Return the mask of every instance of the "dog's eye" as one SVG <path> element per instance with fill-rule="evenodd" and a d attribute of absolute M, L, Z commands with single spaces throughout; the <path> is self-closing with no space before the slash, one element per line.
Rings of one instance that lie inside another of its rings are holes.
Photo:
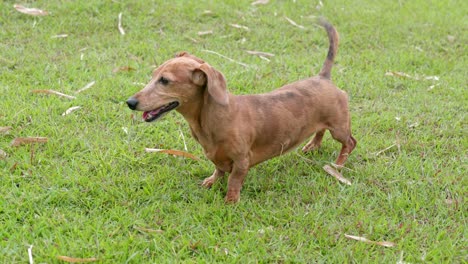
<path fill-rule="evenodd" d="M 157 81 L 163 85 L 167 85 L 169 82 L 169 80 L 164 77 L 159 77 L 161 78 Z"/>

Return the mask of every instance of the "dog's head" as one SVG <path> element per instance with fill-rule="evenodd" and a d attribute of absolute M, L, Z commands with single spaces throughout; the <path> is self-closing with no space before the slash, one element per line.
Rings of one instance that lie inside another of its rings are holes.
<path fill-rule="evenodd" d="M 201 103 L 198 101 L 210 100 L 217 104 L 225 106 L 229 104 L 229 98 L 226 86 L 226 81 L 223 75 L 208 64 L 202 60 L 186 52 L 181 52 L 176 55 L 176 57 L 165 62 L 154 71 L 152 79 L 143 89 L 127 100 L 127 104 L 131 110 L 136 110 L 143 111 L 143 119 L 148 122 L 154 121 L 160 118 L 170 111 L 175 109 L 182 108 L 193 103 Z"/>

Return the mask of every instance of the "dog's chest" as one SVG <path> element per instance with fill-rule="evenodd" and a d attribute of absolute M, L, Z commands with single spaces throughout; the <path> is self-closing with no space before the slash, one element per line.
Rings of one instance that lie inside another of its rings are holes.
<path fill-rule="evenodd" d="M 218 168 L 226 172 L 231 172 L 232 168 L 232 161 L 228 156 L 223 146 L 217 146 L 215 147 L 210 147 L 206 148 L 204 147 L 205 154 L 207 158 L 213 162 L 216 166 Z"/>
<path fill-rule="evenodd" d="M 202 133 L 198 130 L 191 128 L 192 135 L 199 144 L 203 147 L 204 151 L 206 157 L 210 160 L 220 169 L 226 172 L 230 172 L 232 169 L 232 159 L 228 157 L 226 149 L 223 145 L 214 143 L 212 139 Z"/>

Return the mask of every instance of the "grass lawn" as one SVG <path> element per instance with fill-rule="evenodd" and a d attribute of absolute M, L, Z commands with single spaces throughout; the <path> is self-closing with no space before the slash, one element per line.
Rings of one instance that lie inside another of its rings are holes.
<path fill-rule="evenodd" d="M 404 1 L 339 0 L 325 1 L 272 1 L 265 5 L 250 5 L 254 0 L 202 1 L 72 1 L 46 0 L 17 2 L 8 0 L 0 2 L 0 257 L 0 263 L 28 263 L 28 248 L 35 263 L 62 263 L 61 256 L 76 258 L 96 258 L 98 263 L 166 263 L 171 262 L 222 263 L 347 263 L 464 263 L 468 261 L 466 215 L 468 145 L 467 39 L 468 26 L 468 1 Z M 201 181 L 212 173 L 214 167 L 191 136 L 186 122 L 175 111 L 156 123 L 143 123 L 139 113 L 130 111 L 124 101 L 149 81 L 153 69 L 179 51 L 186 50 L 204 59 L 226 75 L 231 93 L 238 94 L 266 92 L 287 83 L 318 73 L 327 54 L 328 42 L 325 31 L 314 23 L 317 16 L 325 16 L 338 29 L 341 39 L 337 61 L 332 73 L 333 82 L 350 94 L 353 134 L 359 143 L 341 172 L 353 185 L 343 185 L 321 168 L 336 159 L 341 146 L 326 133 L 321 151 L 305 154 L 298 150 L 258 165 L 249 172 L 238 205 L 225 205 L 226 178 L 209 190 L 200 187 Z M 145 153 L 145 147 L 184 150 L 185 144 L 188 151 L 203 159 L 198 161 L 157 153 Z M 20 13 L 12 5 L 16 3 L 49 11 L 48 16 L 32 16 Z M 18 137 L 45 137 L 49 142 L 14 146 L 10 143 Z M 393 248 L 348 239 L 345 234 L 363 237 L 376 242 L 387 241 L 395 243 Z M 73 99 L 31 92 L 39 89 L 49 89 L 77 97 Z M 268 60 L 249 54 L 248 50 L 272 53 Z M 61 114 L 74 105 L 82 107 L 66 116 Z M 125 35 L 118 31 L 119 12 Z M 74 93 L 94 81 L 88 90 Z"/>

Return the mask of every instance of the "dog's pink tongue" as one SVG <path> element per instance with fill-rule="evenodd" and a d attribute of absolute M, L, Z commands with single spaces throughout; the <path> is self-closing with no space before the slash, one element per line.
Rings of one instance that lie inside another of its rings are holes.
<path fill-rule="evenodd" d="M 152 117 L 158 114 L 159 112 L 159 108 L 158 110 L 148 111 L 143 112 L 142 118 L 145 120 L 147 120 L 147 119 Z"/>

